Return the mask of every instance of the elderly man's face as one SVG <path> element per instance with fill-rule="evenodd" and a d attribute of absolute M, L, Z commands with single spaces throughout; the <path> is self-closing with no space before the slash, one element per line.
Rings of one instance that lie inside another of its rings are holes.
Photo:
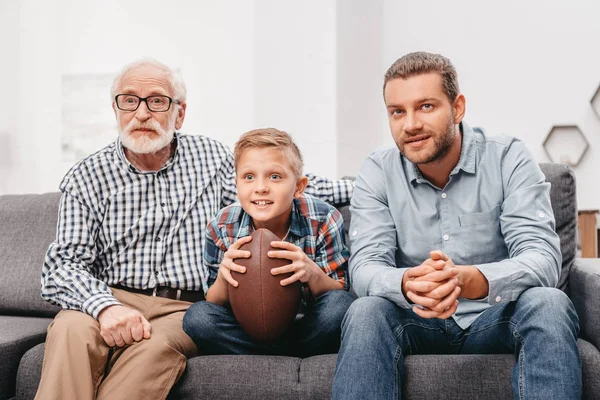
<path fill-rule="evenodd" d="M 141 102 L 136 111 L 125 111 L 118 109 L 113 102 L 113 106 L 118 123 L 119 135 L 124 146 L 135 153 L 142 154 L 154 153 L 166 147 L 173 139 L 175 130 L 181 127 L 185 114 L 185 104 L 180 107 L 174 102 L 167 112 L 154 112 L 149 110 L 145 102 Z M 132 94 L 144 98 L 154 95 L 163 95 L 173 98 L 174 92 L 164 72 L 155 66 L 151 65 L 143 65 L 130 71 L 122 78 L 116 94 Z"/>

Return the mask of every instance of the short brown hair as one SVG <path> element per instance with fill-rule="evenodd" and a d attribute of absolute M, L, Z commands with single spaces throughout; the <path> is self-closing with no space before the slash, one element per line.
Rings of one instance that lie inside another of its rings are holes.
<path fill-rule="evenodd" d="M 303 160 L 299 149 L 289 134 L 274 128 L 260 128 L 244 133 L 239 139 L 235 145 L 234 150 L 234 163 L 237 170 L 240 158 L 244 151 L 253 148 L 259 148 L 272 147 L 277 148 L 287 153 L 289 162 L 293 172 L 298 179 L 302 176 L 303 168 Z"/>
<path fill-rule="evenodd" d="M 387 84 L 390 80 L 398 78 L 405 79 L 414 76 L 432 72 L 436 72 L 441 75 L 443 82 L 443 91 L 452 103 L 460 92 L 459 87 L 457 73 L 454 66 L 449 59 L 439 54 L 423 52 L 414 52 L 405 55 L 394 62 L 385 74 L 383 88 L 384 92 Z"/>

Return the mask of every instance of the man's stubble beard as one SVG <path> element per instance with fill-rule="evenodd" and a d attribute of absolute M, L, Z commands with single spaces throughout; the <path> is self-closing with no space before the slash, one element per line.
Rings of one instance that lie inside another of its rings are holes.
<path fill-rule="evenodd" d="M 423 164 L 427 164 L 442 158 L 449 153 L 453 143 L 455 133 L 454 113 L 451 113 L 450 118 L 446 127 L 445 132 L 442 136 L 432 136 L 434 143 L 434 151 L 427 157 L 423 159 L 421 155 L 417 154 L 408 154 L 403 150 L 404 144 L 401 145 L 399 140 L 396 141 L 396 145 L 404 156 L 411 162 L 416 165 Z M 424 133 L 430 133 L 429 131 Z"/>

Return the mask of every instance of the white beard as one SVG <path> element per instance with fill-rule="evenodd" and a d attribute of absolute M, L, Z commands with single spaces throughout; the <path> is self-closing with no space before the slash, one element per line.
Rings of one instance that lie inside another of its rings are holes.
<path fill-rule="evenodd" d="M 141 123 L 135 119 L 132 119 L 128 125 L 123 129 L 119 128 L 119 136 L 124 147 L 138 154 L 148 154 L 157 152 L 170 144 L 174 137 L 177 114 L 175 111 L 168 122 L 167 130 L 163 129 L 157 121 L 151 120 Z M 144 128 L 153 130 L 158 133 L 159 137 L 153 138 L 145 135 L 135 138 L 131 136 L 131 132 L 139 128 Z"/>

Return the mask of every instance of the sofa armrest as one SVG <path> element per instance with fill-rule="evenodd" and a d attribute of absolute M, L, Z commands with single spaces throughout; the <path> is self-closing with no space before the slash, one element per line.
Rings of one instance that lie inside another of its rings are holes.
<path fill-rule="evenodd" d="M 580 337 L 592 343 L 595 347 L 600 349 L 600 258 L 577 258 L 573 264 L 569 276 L 569 287 L 570 297 L 575 307 L 579 317 L 580 327 Z"/>

